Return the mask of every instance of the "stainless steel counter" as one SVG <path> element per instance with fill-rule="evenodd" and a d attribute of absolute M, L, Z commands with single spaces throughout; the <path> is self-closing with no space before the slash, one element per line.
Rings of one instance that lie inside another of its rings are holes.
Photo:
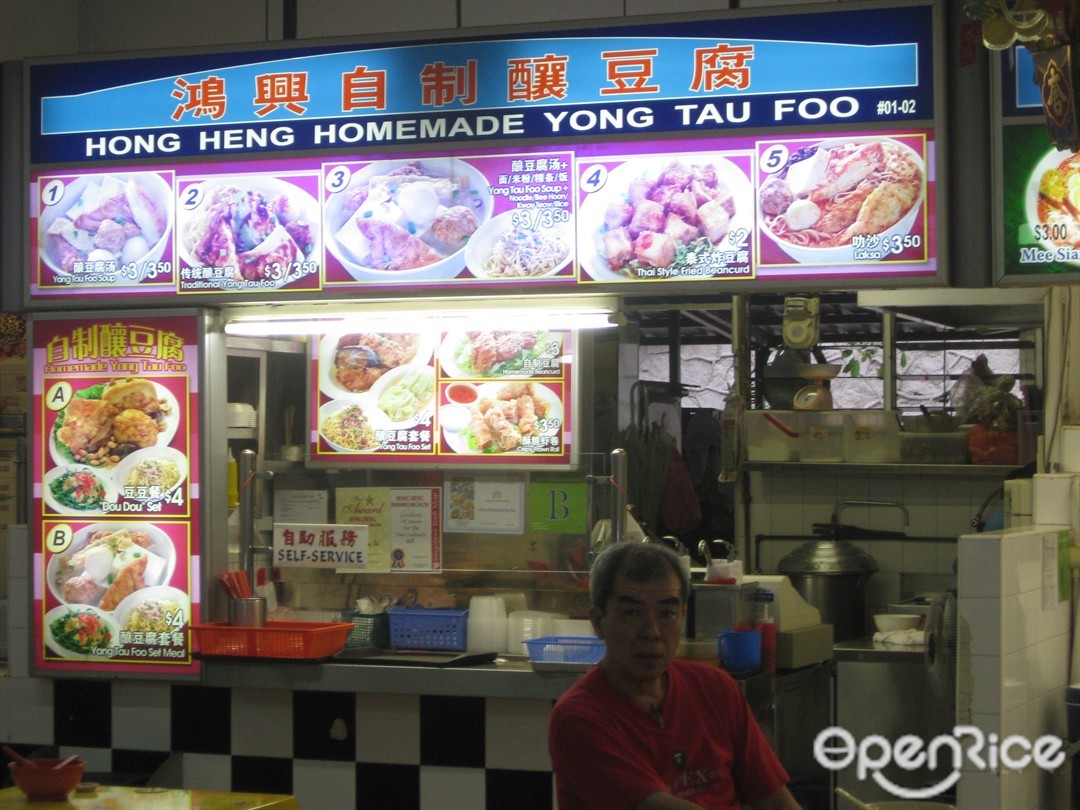
<path fill-rule="evenodd" d="M 835 643 L 833 649 L 836 662 L 909 662 L 922 660 L 925 653 L 925 645 L 908 645 L 886 644 L 873 641 L 872 636 Z"/>
<path fill-rule="evenodd" d="M 433 667 L 359 664 L 246 661 L 231 659 L 216 660 L 208 658 L 203 661 L 204 684 L 208 686 L 392 694 L 410 694 L 528 699 L 557 699 L 575 682 L 581 673 L 535 672 L 526 661 L 498 659 L 492 664 L 462 667 Z"/>

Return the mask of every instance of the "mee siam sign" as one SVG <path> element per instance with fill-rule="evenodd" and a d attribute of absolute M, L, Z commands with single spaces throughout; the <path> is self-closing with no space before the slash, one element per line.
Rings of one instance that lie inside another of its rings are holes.
<path fill-rule="evenodd" d="M 1035 67 L 1035 81 L 1039 87 L 1048 130 L 1053 144 L 1060 149 L 1080 150 L 1080 101 L 1077 94 L 1080 89 L 1079 38 L 1080 16 L 1075 3 L 1070 0 L 966 0 L 964 10 L 969 17 L 980 21 L 984 45 L 990 49 L 1005 50 L 1018 41 L 1031 52 Z"/>

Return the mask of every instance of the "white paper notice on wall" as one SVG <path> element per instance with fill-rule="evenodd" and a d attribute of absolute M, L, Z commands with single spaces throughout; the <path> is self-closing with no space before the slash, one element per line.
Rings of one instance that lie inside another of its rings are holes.
<path fill-rule="evenodd" d="M 368 552 L 368 527 L 363 525 L 341 524 L 275 523 L 273 530 L 273 562 L 275 566 L 366 569 Z"/>
<path fill-rule="evenodd" d="M 1069 530 L 1055 531 L 1043 534 L 1042 577 L 1042 607 L 1044 611 L 1056 609 L 1058 603 L 1069 598 L 1070 579 L 1071 575 L 1069 546 L 1071 535 Z"/>

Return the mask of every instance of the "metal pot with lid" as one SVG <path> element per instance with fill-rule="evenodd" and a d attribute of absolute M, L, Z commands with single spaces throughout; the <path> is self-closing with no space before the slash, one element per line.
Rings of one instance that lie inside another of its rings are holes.
<path fill-rule="evenodd" d="M 860 531 L 839 524 L 839 515 L 844 508 L 851 506 L 878 506 L 898 508 L 902 513 L 906 525 L 909 519 L 907 509 L 898 502 L 849 500 L 837 503 L 827 526 L 816 525 L 814 530 L 825 533 L 822 539 L 808 541 L 782 559 L 778 565 L 778 573 L 788 576 L 794 586 L 808 603 L 820 610 L 822 622 L 834 625 L 834 641 L 844 641 L 862 637 L 867 633 L 866 610 L 866 581 L 879 570 L 875 559 L 846 538 Z M 879 535 L 904 537 L 902 533 L 875 532 Z"/>
<path fill-rule="evenodd" d="M 778 573 L 788 576 L 792 584 L 808 603 L 819 609 L 823 623 L 833 624 L 835 641 L 842 641 L 862 637 L 866 632 L 866 583 L 870 576 L 879 570 L 875 559 L 850 541 L 822 539 L 808 541 L 782 559 L 778 565 Z"/>

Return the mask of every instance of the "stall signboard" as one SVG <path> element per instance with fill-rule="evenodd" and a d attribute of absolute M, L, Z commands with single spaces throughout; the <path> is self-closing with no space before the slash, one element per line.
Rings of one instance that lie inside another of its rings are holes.
<path fill-rule="evenodd" d="M 321 297 L 375 288 L 504 289 L 522 284 L 572 291 L 582 285 L 636 282 L 931 279 L 939 272 L 936 247 L 934 7 L 926 1 L 895 7 L 801 14 L 666 23 L 546 34 L 352 48 L 340 45 L 137 59 L 33 64 L 29 68 L 30 300 L 270 296 Z"/>
<path fill-rule="evenodd" d="M 34 664 L 40 670 L 110 673 L 196 674 L 197 664 L 192 655 L 190 628 L 199 613 L 197 580 L 199 499 L 198 417 L 198 321 L 196 316 L 124 317 L 34 318 L 32 348 L 33 452 Z"/>
<path fill-rule="evenodd" d="M 997 229 L 1001 254 L 1000 279 L 1003 284 L 1044 284 L 1051 280 L 1074 284 L 1080 272 L 1080 155 L 1054 146 L 1048 130 L 1032 55 L 1025 47 L 1015 47 L 1002 58 L 1001 149 L 1001 227 Z"/>
<path fill-rule="evenodd" d="M 380 320 L 341 320 L 312 342 L 313 381 L 311 396 L 310 459 L 312 463 L 440 466 L 512 465 L 568 467 L 572 462 L 573 366 L 574 332 L 526 324 L 520 329 L 483 330 L 483 324 L 459 318 L 415 316 L 396 326 Z"/>

